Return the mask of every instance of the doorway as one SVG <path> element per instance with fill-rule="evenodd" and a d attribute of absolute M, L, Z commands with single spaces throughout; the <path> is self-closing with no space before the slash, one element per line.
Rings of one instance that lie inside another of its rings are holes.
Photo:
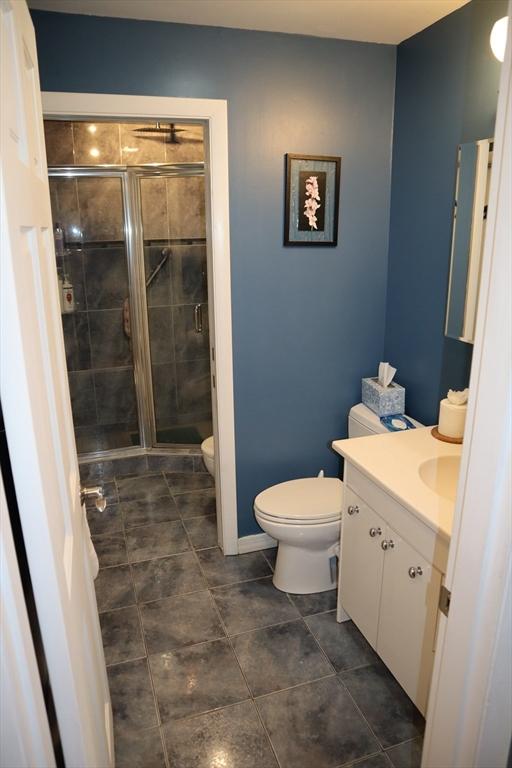
<path fill-rule="evenodd" d="M 207 317 L 209 338 L 209 359 L 211 390 L 211 417 L 215 439 L 215 480 L 219 541 L 224 554 L 238 554 L 234 425 L 234 412 L 229 231 L 229 190 L 227 124 L 227 102 L 223 100 L 135 96 L 104 94 L 87 94 L 46 92 L 41 95 L 46 120 L 65 121 L 96 121 L 95 125 L 115 121 L 143 125 L 165 122 L 179 128 L 182 124 L 203 126 L 204 143 L 204 190 L 206 249 L 206 260 L 209 278 L 208 293 L 214 300 L 209 300 L 203 318 Z M 133 448 L 120 449 L 120 454 L 173 452 L 190 450 L 182 443 L 180 448 Z M 151 336 L 148 320 L 144 321 L 144 313 L 139 300 L 130 308 L 135 316 L 139 311 L 142 325 L 148 323 L 147 336 Z M 187 198 L 183 195 L 182 202 L 187 209 Z M 134 359 L 134 378 L 136 368 Z"/>

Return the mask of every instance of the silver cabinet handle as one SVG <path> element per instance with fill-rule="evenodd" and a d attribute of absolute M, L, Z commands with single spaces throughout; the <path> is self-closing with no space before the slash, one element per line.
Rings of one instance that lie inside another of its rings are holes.
<path fill-rule="evenodd" d="M 408 574 L 411 579 L 413 579 L 417 577 L 415 576 L 420 576 L 424 573 L 420 565 L 416 567 L 410 567 L 408 570 Z"/>
<path fill-rule="evenodd" d="M 197 303 L 194 307 L 194 313 L 195 329 L 196 333 L 203 333 L 202 312 L 202 305 Z"/>
<path fill-rule="evenodd" d="M 389 539 L 390 540 L 383 540 L 381 543 L 381 548 L 386 551 L 386 550 L 394 548 L 394 544 L 393 540 Z"/>
<path fill-rule="evenodd" d="M 382 531 L 380 527 L 371 527 L 369 531 L 369 535 L 373 538 L 382 534 Z"/>
<path fill-rule="evenodd" d="M 103 512 L 106 507 L 107 501 L 104 495 L 103 488 L 100 486 L 94 486 L 90 487 L 81 487 L 80 494 L 80 500 L 82 505 L 86 502 L 87 498 L 95 498 L 95 505 L 99 512 Z"/>
<path fill-rule="evenodd" d="M 359 507 L 356 505 L 350 505 L 348 508 L 348 515 L 353 515 L 359 513 Z"/>

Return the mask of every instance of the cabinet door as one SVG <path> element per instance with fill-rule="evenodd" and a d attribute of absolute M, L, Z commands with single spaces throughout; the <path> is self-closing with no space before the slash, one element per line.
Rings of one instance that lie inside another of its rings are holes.
<path fill-rule="evenodd" d="M 434 657 L 434 647 L 441 574 L 388 526 L 386 536 L 393 541 L 394 546 L 385 552 L 377 647 L 377 652 L 421 712 L 425 715 Z"/>
<path fill-rule="evenodd" d="M 384 552 L 381 548 L 381 542 L 384 537 L 385 525 L 381 518 L 356 495 L 347 489 L 342 522 L 340 579 L 339 584 L 342 606 L 372 646 L 376 648 Z M 347 512 L 350 506 L 356 506 L 358 511 L 351 515 Z"/>

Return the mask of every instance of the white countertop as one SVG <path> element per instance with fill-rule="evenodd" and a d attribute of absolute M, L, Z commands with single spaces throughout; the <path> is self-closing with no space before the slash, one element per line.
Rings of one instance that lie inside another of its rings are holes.
<path fill-rule="evenodd" d="M 335 451 L 356 467 L 432 529 L 448 539 L 451 535 L 455 502 L 434 492 L 420 478 L 419 467 L 422 462 L 444 456 L 460 456 L 463 446 L 440 441 L 431 436 L 431 426 L 402 432 L 390 433 L 333 441 L 332 445 Z"/>

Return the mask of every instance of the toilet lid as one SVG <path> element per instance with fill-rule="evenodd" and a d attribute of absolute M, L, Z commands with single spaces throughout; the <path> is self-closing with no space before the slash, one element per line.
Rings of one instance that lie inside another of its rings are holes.
<path fill-rule="evenodd" d="M 341 515 L 343 499 L 343 484 L 338 478 L 315 477 L 298 479 L 278 484 L 263 491 L 255 498 L 254 509 L 261 514 L 270 518 L 292 521 L 299 523 L 327 522 L 333 520 L 339 519 Z"/>
<path fill-rule="evenodd" d="M 201 445 L 201 449 L 204 454 L 210 458 L 214 458 L 214 437 L 210 436 L 203 441 Z"/>

